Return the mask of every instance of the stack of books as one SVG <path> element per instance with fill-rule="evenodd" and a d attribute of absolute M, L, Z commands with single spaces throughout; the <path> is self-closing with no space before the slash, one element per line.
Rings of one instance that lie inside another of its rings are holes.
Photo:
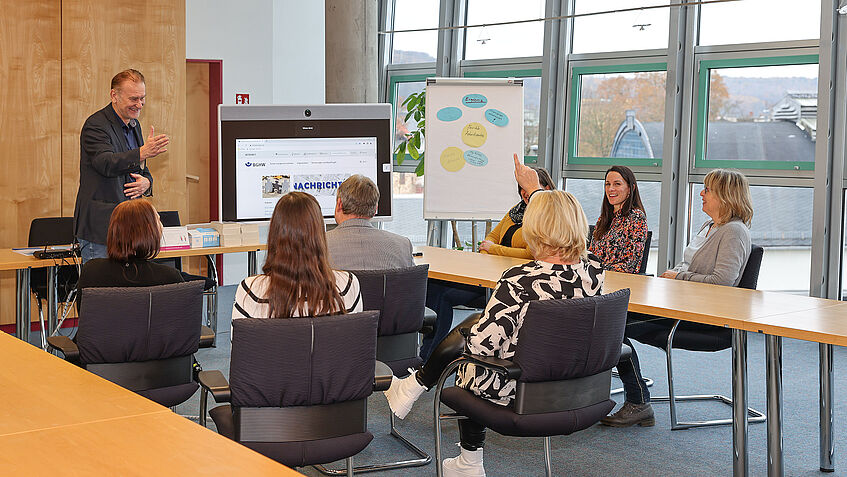
<path fill-rule="evenodd" d="M 259 227 L 257 223 L 240 223 L 241 235 L 241 245 L 252 245 L 260 243 L 259 236 Z"/>
<path fill-rule="evenodd" d="M 232 222 L 213 222 L 209 225 L 217 231 L 220 237 L 220 246 L 224 247 L 237 246 L 243 244 L 240 224 Z"/>

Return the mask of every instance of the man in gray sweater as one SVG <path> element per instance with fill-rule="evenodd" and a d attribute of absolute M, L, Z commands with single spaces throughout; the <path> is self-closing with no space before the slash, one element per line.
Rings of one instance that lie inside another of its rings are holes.
<path fill-rule="evenodd" d="M 332 269 L 351 270 L 375 270 L 413 267 L 412 246 L 408 238 L 386 231 L 375 228 L 370 221 L 376 213 L 380 195 L 377 186 L 367 177 L 360 175 L 352 175 L 338 187 L 335 213 L 337 227 L 326 234 L 330 263 Z"/>

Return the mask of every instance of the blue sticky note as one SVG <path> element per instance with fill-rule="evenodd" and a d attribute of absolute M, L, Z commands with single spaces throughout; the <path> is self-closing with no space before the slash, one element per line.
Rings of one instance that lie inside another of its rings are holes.
<path fill-rule="evenodd" d="M 483 153 L 477 150 L 469 150 L 464 153 L 464 158 L 467 163 L 471 165 L 480 167 L 484 166 L 488 164 L 488 160 L 487 156 Z"/>
<path fill-rule="evenodd" d="M 462 110 L 457 107 L 446 107 L 439 110 L 436 116 L 438 120 L 448 122 L 457 120 L 462 117 Z"/>
<path fill-rule="evenodd" d="M 485 106 L 488 102 L 486 97 L 480 94 L 468 94 L 463 97 L 462 102 L 463 105 L 470 108 L 481 108 Z"/>
<path fill-rule="evenodd" d="M 504 113 L 496 109 L 487 109 L 484 114 L 485 118 L 492 124 L 496 126 L 503 127 L 507 126 L 509 122 L 508 116 Z"/>

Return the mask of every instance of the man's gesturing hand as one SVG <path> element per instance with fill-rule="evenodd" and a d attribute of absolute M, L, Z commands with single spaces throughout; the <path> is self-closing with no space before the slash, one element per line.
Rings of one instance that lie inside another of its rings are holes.
<path fill-rule="evenodd" d="M 140 197 L 148 190 L 151 184 L 149 179 L 139 174 L 132 173 L 131 175 L 136 181 L 124 184 L 125 190 L 125 194 L 128 198 L 133 199 Z"/>
<path fill-rule="evenodd" d="M 151 126 L 150 133 L 145 144 L 140 149 L 140 158 L 142 161 L 156 156 L 167 151 L 167 147 L 169 143 L 169 139 L 166 134 L 155 135 L 153 126 Z"/>

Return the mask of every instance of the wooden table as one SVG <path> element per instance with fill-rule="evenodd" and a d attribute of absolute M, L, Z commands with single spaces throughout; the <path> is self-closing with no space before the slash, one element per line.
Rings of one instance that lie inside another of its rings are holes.
<path fill-rule="evenodd" d="M 301 475 L 296 472 L 247 448 L 179 416 L 162 406 L 4 333 L 0 333 L 0 380 L 6 384 L 0 387 L 0 400 L 6 404 L 0 408 L 0 445 L 4 450 L 0 460 L 3 475 L 181 475 Z M 38 458 L 32 449 L 43 449 L 47 458 Z"/>
<path fill-rule="evenodd" d="M 627 287 L 631 290 L 629 310 L 669 318 L 732 328 L 733 378 L 733 471 L 736 476 L 749 474 L 748 464 L 746 332 L 751 331 L 766 334 L 767 385 L 768 399 L 768 473 L 772 476 L 783 476 L 782 423 L 781 337 L 821 342 L 821 470 L 832 470 L 832 368 L 831 347 L 825 352 L 823 346 L 847 345 L 847 303 L 832 300 L 619 273 L 607 271 L 604 287 L 604 294 Z M 493 288 L 504 269 L 526 261 L 429 247 L 418 247 L 423 255 L 415 260 L 417 264 L 430 264 L 429 277 Z"/>

